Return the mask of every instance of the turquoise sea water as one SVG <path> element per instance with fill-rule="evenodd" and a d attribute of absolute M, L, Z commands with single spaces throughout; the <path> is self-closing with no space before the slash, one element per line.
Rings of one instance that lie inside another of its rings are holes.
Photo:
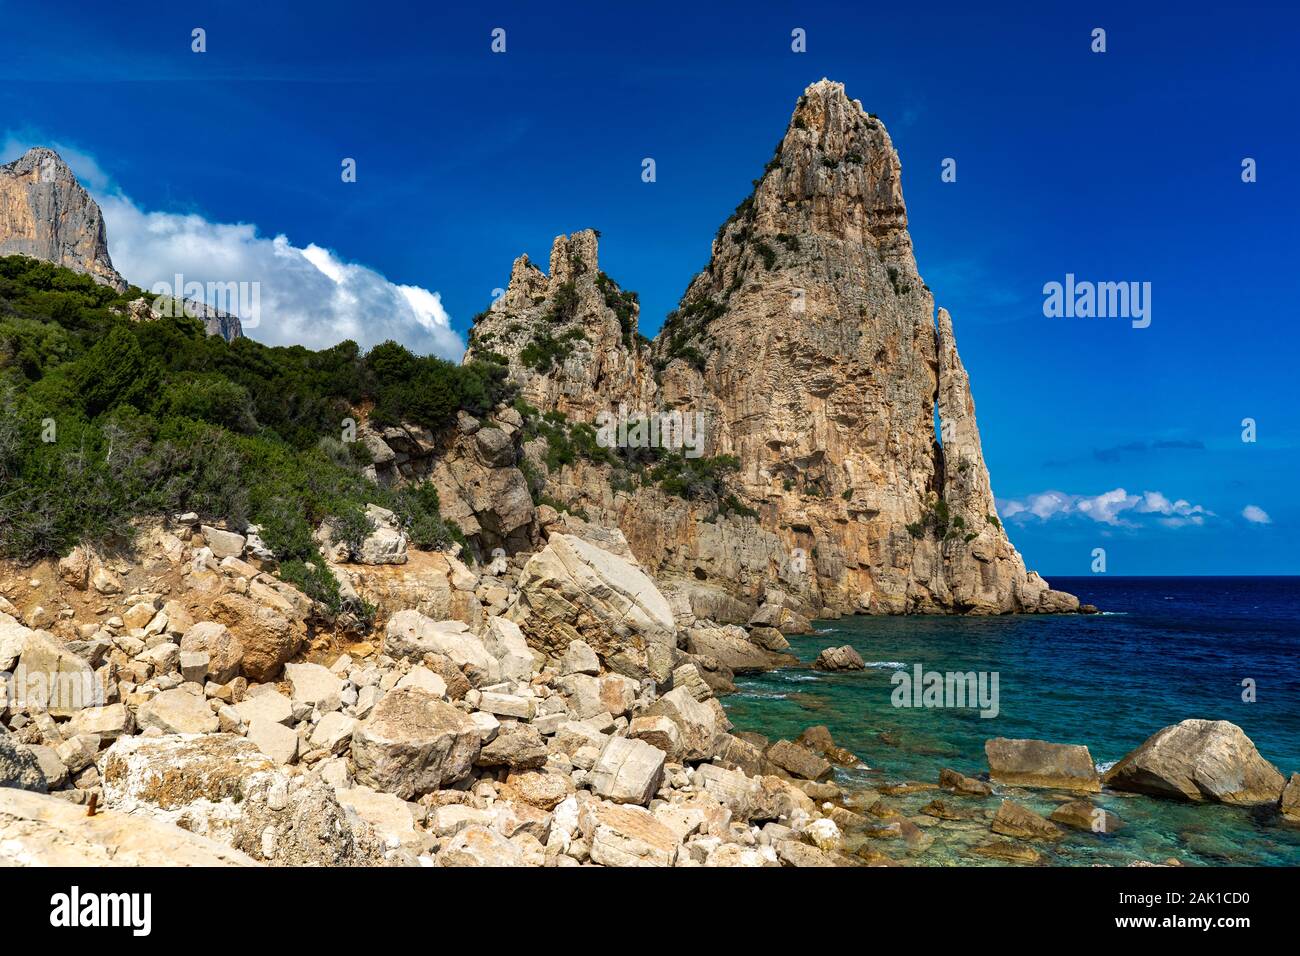
<path fill-rule="evenodd" d="M 806 725 L 826 724 L 838 743 L 856 752 L 872 769 L 839 773 L 844 783 L 874 787 L 907 780 L 934 783 L 945 766 L 973 775 L 987 771 L 983 745 L 989 737 L 1030 737 L 1087 745 L 1098 765 L 1115 762 L 1163 726 L 1194 716 L 1236 722 L 1285 776 L 1300 769 L 1300 578 L 1089 578 L 1053 579 L 1053 583 L 1104 609 L 1103 616 L 850 618 L 817 622 L 818 634 L 791 638 L 792 651 L 807 666 L 823 647 L 852 644 L 870 665 L 865 672 L 825 673 L 802 667 L 736 679 L 739 693 L 723 699 L 735 728 L 791 739 Z M 1062 864 L 1117 863 L 1173 857 L 1192 865 L 1300 865 L 1300 830 L 1282 826 L 1262 812 L 1105 793 L 1094 801 L 1118 814 L 1127 826 L 1112 837 L 1081 833 L 1042 849 L 1047 861 Z M 989 840 L 987 818 L 1006 795 L 1045 813 L 1068 798 L 1064 793 L 1003 789 L 989 800 L 960 799 L 934 789 L 886 799 L 903 813 L 927 826 L 934 845 L 907 854 L 911 862 L 941 864 L 988 862 L 968 853 L 970 846 Z M 998 672 L 998 716 L 984 719 L 976 709 L 894 707 L 892 674 L 918 664 L 933 671 Z M 975 814 L 972 820 L 935 823 L 918 811 L 936 797 Z M 1255 702 L 1242 700 L 1246 679 L 1254 681 Z"/>

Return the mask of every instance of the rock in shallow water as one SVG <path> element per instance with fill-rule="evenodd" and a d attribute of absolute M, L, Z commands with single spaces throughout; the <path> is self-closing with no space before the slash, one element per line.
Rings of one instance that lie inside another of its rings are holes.
<path fill-rule="evenodd" d="M 1117 815 L 1087 801 L 1073 801 L 1058 808 L 1050 814 L 1050 820 L 1077 830 L 1109 834 L 1115 832 L 1124 826 Z"/>
<path fill-rule="evenodd" d="M 813 664 L 814 669 L 832 671 L 853 671 L 865 669 L 865 663 L 856 650 L 849 645 L 844 645 L 839 647 L 823 649 Z"/>
<path fill-rule="evenodd" d="M 1254 744 L 1238 726 L 1227 721 L 1192 719 L 1161 729 L 1107 772 L 1104 782 L 1114 789 L 1196 801 L 1212 801 L 1242 806 L 1279 803 L 1286 781 L 1276 767 L 1260 756 Z"/>
<path fill-rule="evenodd" d="M 986 742 L 985 749 L 990 769 L 990 777 L 995 782 L 1018 786 L 1095 792 L 1100 790 L 1100 781 L 1088 748 L 1082 745 L 1060 744 L 1034 739 L 1017 739 L 995 738 Z"/>

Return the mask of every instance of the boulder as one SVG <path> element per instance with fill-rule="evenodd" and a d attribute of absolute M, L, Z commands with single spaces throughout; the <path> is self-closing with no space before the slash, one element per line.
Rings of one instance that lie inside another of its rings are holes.
<path fill-rule="evenodd" d="M 680 752 L 681 733 L 674 721 L 665 716 L 640 715 L 632 719 L 628 727 L 627 734 L 629 738 L 641 740 L 662 751 L 670 757 Z"/>
<path fill-rule="evenodd" d="M 355 718 L 338 712 L 324 714 L 312 732 L 309 741 L 313 749 L 321 749 L 333 754 L 340 754 L 348 748 L 358 722 Z"/>
<path fill-rule="evenodd" d="M 784 635 L 777 629 L 765 626 L 756 626 L 749 629 L 748 636 L 750 641 L 770 651 L 777 652 L 785 652 L 790 650 L 790 644 Z"/>
<path fill-rule="evenodd" d="M 247 728 L 246 738 L 278 765 L 288 765 L 296 762 L 298 758 L 300 739 L 296 731 L 277 722 L 263 717 L 257 717 L 250 722 Z"/>
<path fill-rule="evenodd" d="M 132 814 L 141 814 L 229 844 L 240 819 L 252 800 L 263 799 L 272 787 L 284 788 L 285 780 L 273 761 L 250 741 L 234 735 L 213 733 L 201 736 L 171 734 L 157 737 L 143 736 L 121 737 L 100 756 L 98 765 L 103 782 L 105 803 L 109 808 Z"/>
<path fill-rule="evenodd" d="M 304 867 L 345 866 L 349 867 L 385 865 L 403 861 L 389 854 L 385 845 L 385 836 L 370 825 L 365 814 L 341 803 L 334 788 L 318 773 L 285 782 L 283 778 L 253 788 L 242 805 L 242 812 L 231 830 L 233 845 L 255 858 L 277 866 Z M 413 856 L 408 854 L 405 861 L 414 864 Z"/>
<path fill-rule="evenodd" d="M 97 868 L 110 867 L 255 866 L 257 862 L 241 852 L 171 824 L 107 809 L 89 817 L 86 808 L 57 797 L 0 788 L 0 868 L 19 867 Z"/>
<path fill-rule="evenodd" d="M 268 720 L 287 726 L 293 723 L 293 706 L 291 700 L 267 684 L 266 689 L 235 704 L 233 708 L 242 723 L 250 724 L 257 719 Z"/>
<path fill-rule="evenodd" d="M 838 864 L 830 854 L 816 847 L 795 840 L 787 839 L 776 842 L 773 848 L 781 864 L 793 867 L 834 867 Z"/>
<path fill-rule="evenodd" d="M 436 672 L 423 666 L 414 666 L 397 683 L 396 688 L 414 687 L 440 698 L 446 696 L 448 689 L 446 680 Z"/>
<path fill-rule="evenodd" d="M 610 737 L 588 775 L 591 791 L 616 803 L 648 804 L 661 785 L 666 755 L 663 751 L 641 740 L 621 737 Z"/>
<path fill-rule="evenodd" d="M 828 727 L 824 725 L 816 725 L 805 729 L 794 742 L 823 756 L 834 764 L 850 767 L 864 767 L 865 763 L 857 755 L 846 749 L 835 744 Z"/>
<path fill-rule="evenodd" d="M 601 802 L 587 805 L 580 811 L 579 822 L 584 838 L 589 842 L 591 861 L 606 866 L 665 867 L 675 865 L 680 846 L 676 833 L 642 807 L 621 805 Z"/>
<path fill-rule="evenodd" d="M 649 677 L 666 682 L 672 662 L 671 656 L 676 640 L 676 625 L 668 601 L 642 569 L 632 561 L 602 549 L 574 535 L 552 533 L 545 548 L 528 559 L 520 578 L 518 599 L 506 614 L 519 625 L 530 646 L 550 656 L 562 656 L 574 640 L 584 640 L 595 650 L 608 669 L 640 681 Z"/>
<path fill-rule="evenodd" d="M 832 767 L 829 761 L 805 747 L 787 740 L 780 740 L 770 746 L 765 753 L 768 760 L 793 777 L 808 780 L 820 781 L 829 779 L 832 774 Z"/>
<path fill-rule="evenodd" d="M 765 603 L 755 611 L 748 622 L 751 627 L 771 627 L 786 635 L 811 633 L 813 630 L 810 619 L 787 607 L 775 604 Z"/>
<path fill-rule="evenodd" d="M 698 701 L 688 688 L 682 685 L 664 695 L 645 712 L 649 715 L 666 717 L 676 724 L 679 732 L 677 749 L 670 752 L 675 761 L 696 761 L 709 760 L 717 755 L 720 742 L 731 726 L 720 703 L 713 698 L 703 701 Z"/>
<path fill-rule="evenodd" d="M 129 712 L 124 704 L 116 703 L 98 707 L 87 708 L 77 712 L 63 727 L 64 736 L 93 735 L 109 742 L 133 731 L 133 722 Z"/>
<path fill-rule="evenodd" d="M 722 737 L 718 747 L 717 762 L 729 769 L 737 769 L 750 776 L 761 776 L 778 773 L 779 769 L 763 754 L 767 744 L 765 740 L 762 747 L 743 737 L 731 734 L 727 734 Z"/>
<path fill-rule="evenodd" d="M 954 770 L 945 768 L 941 771 L 939 779 L 940 786 L 966 796 L 987 796 L 992 794 L 992 787 L 987 783 L 978 779 L 963 775 Z"/>
<path fill-rule="evenodd" d="M 42 770 L 37 755 L 5 732 L 0 732 L 0 793 L 4 787 L 44 794 L 49 790 L 46 775 Z"/>
<path fill-rule="evenodd" d="M 336 791 L 335 795 L 340 805 L 352 811 L 371 828 L 380 840 L 391 845 L 403 846 L 417 853 L 423 849 L 424 836 L 416 826 L 411 805 L 391 794 L 377 792 L 367 787 L 355 787 Z"/>
<path fill-rule="evenodd" d="M 327 668 L 319 664 L 307 663 L 290 663 L 285 665 L 285 677 L 292 686 L 292 702 L 305 704 L 321 712 L 337 711 L 341 706 L 342 680 Z"/>
<path fill-rule="evenodd" d="M 763 785 L 760 781 L 738 771 L 731 770 L 711 764 L 701 764 L 694 772 L 693 779 L 697 787 L 715 798 L 739 820 L 750 820 L 764 803 Z"/>
<path fill-rule="evenodd" d="M 262 683 L 276 679 L 283 666 L 297 653 L 302 637 L 299 625 L 274 608 L 261 605 L 246 596 L 233 592 L 220 595 L 211 605 L 211 614 L 215 620 L 226 625 L 243 647 L 241 666 L 244 675 L 251 681 Z"/>
<path fill-rule="evenodd" d="M 1100 791 L 1100 781 L 1087 746 L 1059 744 L 1036 739 L 1017 739 L 995 738 L 987 741 L 985 747 L 991 778 L 994 782 L 1017 786 L 1095 792 Z"/>
<path fill-rule="evenodd" d="M 9 650 L 0 650 L 0 656 L 10 656 L 17 647 L 18 668 L 10 679 L 10 696 L 27 710 L 44 710 L 54 717 L 67 717 L 86 707 L 102 705 L 104 701 L 102 686 L 88 663 L 67 648 L 58 638 L 46 631 L 28 629 L 7 614 L 0 613 L 0 625 L 7 633 L 5 643 Z"/>
<path fill-rule="evenodd" d="M 206 525 L 201 525 L 201 532 L 204 542 L 216 558 L 234 557 L 238 558 L 242 556 L 246 541 L 243 535 Z"/>
<path fill-rule="evenodd" d="M 695 663 L 688 662 L 679 666 L 672 671 L 671 679 L 673 688 L 684 687 L 694 697 L 701 702 L 714 696 L 713 689 L 701 674 Z"/>
<path fill-rule="evenodd" d="M 480 710 L 498 717 L 509 717 L 524 720 L 531 720 L 536 712 L 536 699 L 531 696 L 510 694 L 484 691 L 480 696 L 478 705 Z"/>
<path fill-rule="evenodd" d="M 537 671 L 534 662 L 534 652 L 530 649 L 522 632 L 516 623 L 503 617 L 491 617 L 483 636 L 482 641 L 487 650 L 500 663 L 500 675 L 502 680 L 519 680 L 526 681 Z"/>
<path fill-rule="evenodd" d="M 441 655 L 451 660 L 476 685 L 490 684 L 501 680 L 501 664 L 488 651 L 483 642 L 471 633 L 467 625 L 460 621 L 435 621 L 413 610 L 405 610 L 393 615 L 386 626 L 384 648 L 388 656 L 420 660 L 427 654 Z"/>
<path fill-rule="evenodd" d="M 1030 865 L 1035 865 L 1042 861 L 1042 854 L 1032 847 L 1009 840 L 995 840 L 972 847 L 971 852 L 981 856 L 1007 863 Z"/>
<path fill-rule="evenodd" d="M 407 563 L 407 537 L 399 528 L 396 516 L 393 512 L 373 504 L 367 504 L 366 513 L 375 528 L 363 541 L 356 555 L 357 562 L 367 565 L 394 565 Z"/>
<path fill-rule="evenodd" d="M 686 649 L 690 654 L 710 658 L 734 673 L 755 673 L 798 664 L 798 659 L 788 654 L 771 652 L 749 640 L 743 628 L 733 625 L 722 626 L 705 624 L 689 628 L 686 633 Z"/>
<path fill-rule="evenodd" d="M 527 724 L 514 723 L 503 726 L 491 742 L 482 747 L 476 760 L 477 765 L 485 767 L 497 767 L 502 766 L 521 771 L 540 768 L 546 763 L 548 752 L 545 740 L 535 729 Z"/>
<path fill-rule="evenodd" d="M 82 545 L 73 548 L 69 554 L 58 561 L 58 571 L 60 579 L 77 590 L 84 591 L 88 587 L 91 562 L 89 552 Z"/>
<path fill-rule="evenodd" d="M 767 846 L 749 847 L 734 843 L 724 843 L 710 849 L 703 865 L 709 868 L 754 868 L 780 865 L 774 850 Z"/>
<path fill-rule="evenodd" d="M 813 665 L 814 669 L 829 671 L 855 671 L 865 669 L 865 663 L 856 650 L 851 645 L 843 645 L 838 647 L 824 649 L 820 652 Z"/>
<path fill-rule="evenodd" d="M 1210 801 L 1241 806 L 1278 804 L 1286 782 L 1282 774 L 1259 754 L 1254 744 L 1238 726 L 1227 721 L 1192 719 L 1161 729 L 1109 770 L 1104 782 L 1113 789 L 1195 801 Z"/>
<path fill-rule="evenodd" d="M 502 796 L 510 798 L 548 812 L 554 810 L 560 803 L 573 795 L 575 788 L 568 776 L 564 774 L 541 771 L 511 772 L 502 790 Z"/>
<path fill-rule="evenodd" d="M 109 568 L 100 565 L 91 573 L 90 585 L 100 594 L 118 594 L 124 590 L 124 585 L 120 577 Z"/>
<path fill-rule="evenodd" d="M 585 641 L 575 639 L 566 647 L 560 662 L 560 676 L 567 676 L 571 674 L 597 675 L 600 673 L 600 661 L 595 651 Z"/>
<path fill-rule="evenodd" d="M 207 679 L 219 684 L 225 684 L 237 676 L 244 653 L 243 645 L 230 631 L 227 626 L 215 621 L 206 621 L 193 624 L 185 631 L 180 644 L 181 653 L 204 653 L 208 655 Z"/>
<path fill-rule="evenodd" d="M 471 825 L 465 827 L 448 840 L 438 854 L 436 862 L 443 867 L 514 867 L 525 865 L 522 851 L 498 831 L 483 825 Z"/>
<path fill-rule="evenodd" d="M 467 776 L 479 751 L 480 737 L 476 725 L 457 708 L 417 689 L 392 690 L 379 700 L 368 718 L 355 728 L 352 741 L 352 754 L 357 782 L 381 791 L 394 793 L 403 799 L 440 789 Z"/>
<path fill-rule="evenodd" d="M 202 734 L 213 733 L 218 730 L 219 722 L 217 715 L 210 708 L 205 699 L 182 688 L 175 688 L 160 693 L 139 707 L 135 720 L 142 729 L 155 728 L 166 734 Z"/>

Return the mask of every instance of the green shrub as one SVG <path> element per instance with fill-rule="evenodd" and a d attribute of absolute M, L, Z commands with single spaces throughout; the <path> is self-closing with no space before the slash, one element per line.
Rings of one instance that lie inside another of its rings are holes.
<path fill-rule="evenodd" d="M 281 574 L 328 604 L 338 588 L 312 541 L 312 530 L 325 518 L 342 519 L 350 545 L 359 545 L 366 503 L 375 502 L 400 514 L 416 546 L 443 546 L 461 533 L 438 515 L 436 493 L 413 492 L 407 507 L 402 493 L 378 487 L 361 472 L 371 459 L 363 443 L 341 443 L 342 421 L 359 404 L 374 402 L 372 424 L 409 420 L 437 431 L 451 424 L 461 409 L 477 416 L 514 396 L 503 367 L 485 361 L 458 366 L 387 341 L 363 355 L 352 341 L 316 352 L 301 347 L 275 348 L 244 338 L 231 343 L 205 334 L 200 322 L 182 315 L 134 323 L 124 316 L 126 304 L 144 294 L 134 288 L 121 295 L 71 271 L 23 257 L 0 257 L 0 555 L 25 560 L 64 553 L 79 542 L 113 547 L 130 543 L 134 519 L 193 510 L 205 521 L 225 520 L 237 528 L 254 521 L 281 562 Z"/>

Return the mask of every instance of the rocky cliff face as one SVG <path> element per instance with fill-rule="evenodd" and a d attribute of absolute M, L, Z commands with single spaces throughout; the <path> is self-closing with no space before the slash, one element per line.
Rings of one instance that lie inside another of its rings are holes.
<path fill-rule="evenodd" d="M 740 508 L 721 515 L 716 505 L 674 497 L 645 481 L 615 491 L 610 466 L 579 461 L 551 472 L 546 492 L 599 521 L 617 522 L 641 562 L 653 570 L 680 611 L 732 621 L 765 599 L 811 613 L 1000 612 L 1074 611 L 1078 602 L 1027 571 L 996 517 L 966 373 L 957 352 L 950 315 L 939 309 L 917 271 L 902 194 L 900 159 L 883 125 L 846 96 L 842 84 L 822 80 L 800 96 L 788 129 L 756 188 L 717 233 L 708 267 L 695 278 L 649 349 L 637 344 L 635 307 L 597 270 L 595 232 L 556 239 L 549 278 L 523 257 L 515 263 L 508 292 L 475 325 L 470 355 L 497 352 L 531 404 L 584 421 L 621 405 L 645 412 L 676 410 L 705 417 L 705 456 L 734 455 L 740 467 L 728 480 Z"/>
<path fill-rule="evenodd" d="M 108 251 L 103 218 L 99 208 L 56 152 L 39 146 L 30 150 L 17 160 L 0 167 L 0 255 L 24 255 L 54 263 L 88 275 L 122 293 L 128 284 L 114 269 Z"/>

